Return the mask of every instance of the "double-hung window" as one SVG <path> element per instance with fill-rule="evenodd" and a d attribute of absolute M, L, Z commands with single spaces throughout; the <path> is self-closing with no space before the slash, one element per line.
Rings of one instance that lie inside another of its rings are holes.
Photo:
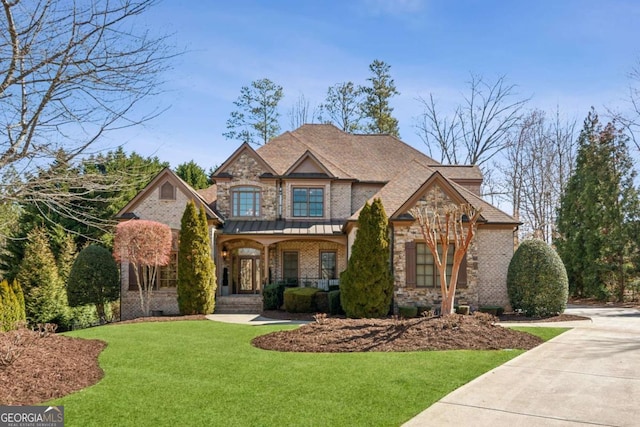
<path fill-rule="evenodd" d="M 321 251 L 320 254 L 320 261 L 321 279 L 336 279 L 336 251 Z"/>
<path fill-rule="evenodd" d="M 312 188 L 314 187 L 306 188 L 298 187 L 293 189 L 293 217 L 324 217 L 324 188 Z"/>
<path fill-rule="evenodd" d="M 418 287 L 440 287 L 440 274 L 430 249 L 425 243 L 419 242 L 415 244 L 415 285 Z M 448 282 L 452 272 L 454 249 L 454 245 L 450 243 L 448 251 L 446 270 L 447 280 Z M 466 262 L 462 262 L 460 272 L 459 270 L 458 284 L 463 286 L 466 285 Z M 440 245 L 438 245 L 438 253 L 442 257 L 442 250 Z"/>
<path fill-rule="evenodd" d="M 256 217 L 260 216 L 260 189 L 256 187 L 237 187 L 232 189 L 232 217 Z"/>

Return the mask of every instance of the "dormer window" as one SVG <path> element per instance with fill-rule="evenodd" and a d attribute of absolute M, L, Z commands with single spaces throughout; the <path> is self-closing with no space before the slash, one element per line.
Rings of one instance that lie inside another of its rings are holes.
<path fill-rule="evenodd" d="M 175 200 L 175 188 L 171 183 L 167 181 L 160 188 L 160 199 L 163 200 Z"/>
<path fill-rule="evenodd" d="M 232 195 L 232 216 L 237 217 L 260 217 L 260 189 L 256 187 L 237 187 L 232 189 L 231 193 Z"/>

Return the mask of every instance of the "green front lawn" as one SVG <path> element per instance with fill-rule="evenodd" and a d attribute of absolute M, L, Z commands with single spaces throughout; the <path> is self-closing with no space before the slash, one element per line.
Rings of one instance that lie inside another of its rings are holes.
<path fill-rule="evenodd" d="M 522 353 L 522 351 L 466 351 L 328 354 L 284 353 L 261 350 L 249 345 L 252 337 L 287 327 L 234 325 L 207 321 L 179 321 L 174 322 L 113 325 L 72 332 L 70 336 L 101 339 L 109 344 L 99 358 L 106 375 L 97 385 L 49 403 L 64 406 L 66 426 L 237 426 L 398 426 L 458 387 L 487 371 Z M 551 328 L 532 328 L 547 333 Z M 563 329 L 549 333 L 558 335 Z"/>

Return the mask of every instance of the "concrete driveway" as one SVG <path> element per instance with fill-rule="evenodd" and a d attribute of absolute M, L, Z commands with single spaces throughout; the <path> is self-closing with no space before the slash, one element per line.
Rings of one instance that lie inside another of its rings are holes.
<path fill-rule="evenodd" d="M 640 426 L 640 310 L 620 308 L 597 308 L 572 305 L 565 313 L 590 317 L 592 321 L 545 324 L 533 324 L 537 326 L 573 326 L 571 330 L 485 374 L 451 393 L 405 424 L 405 426 L 538 426 Z"/>

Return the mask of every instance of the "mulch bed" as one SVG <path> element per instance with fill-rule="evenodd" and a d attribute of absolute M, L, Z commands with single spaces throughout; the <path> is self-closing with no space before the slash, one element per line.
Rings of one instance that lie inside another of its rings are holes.
<path fill-rule="evenodd" d="M 527 317 L 523 315 L 519 314 L 511 313 L 500 315 L 499 320 L 502 322 L 525 322 L 529 323 L 548 322 L 560 322 L 573 321 L 592 320 L 588 317 L 580 316 L 579 315 L 563 314 L 558 315 L 549 317 Z"/>
<path fill-rule="evenodd" d="M 31 405 L 63 396 L 97 383 L 103 376 L 103 372 L 100 368 L 97 361 L 99 353 L 107 346 L 104 341 L 73 338 L 55 334 L 41 337 L 39 332 L 22 329 L 0 334 L 0 359 L 5 358 L 10 349 L 19 353 L 14 362 L 5 367 L 0 361 L 0 405 Z"/>
<path fill-rule="evenodd" d="M 275 332 L 254 338 L 251 344 L 262 349 L 295 352 L 354 352 L 377 351 L 383 352 L 400 351 L 443 350 L 466 349 L 478 350 L 515 349 L 530 349 L 542 343 L 541 339 L 532 335 L 499 326 L 495 317 L 487 315 L 464 316 L 460 315 L 410 319 L 345 319 L 320 317 L 316 322 L 310 323 L 293 330 Z"/>
<path fill-rule="evenodd" d="M 206 315 L 181 315 L 179 316 L 169 316 L 147 317 L 141 317 L 129 320 L 112 323 L 115 325 L 122 324 L 138 323 L 147 322 L 166 322 L 171 321 L 194 320 L 206 320 Z"/>

